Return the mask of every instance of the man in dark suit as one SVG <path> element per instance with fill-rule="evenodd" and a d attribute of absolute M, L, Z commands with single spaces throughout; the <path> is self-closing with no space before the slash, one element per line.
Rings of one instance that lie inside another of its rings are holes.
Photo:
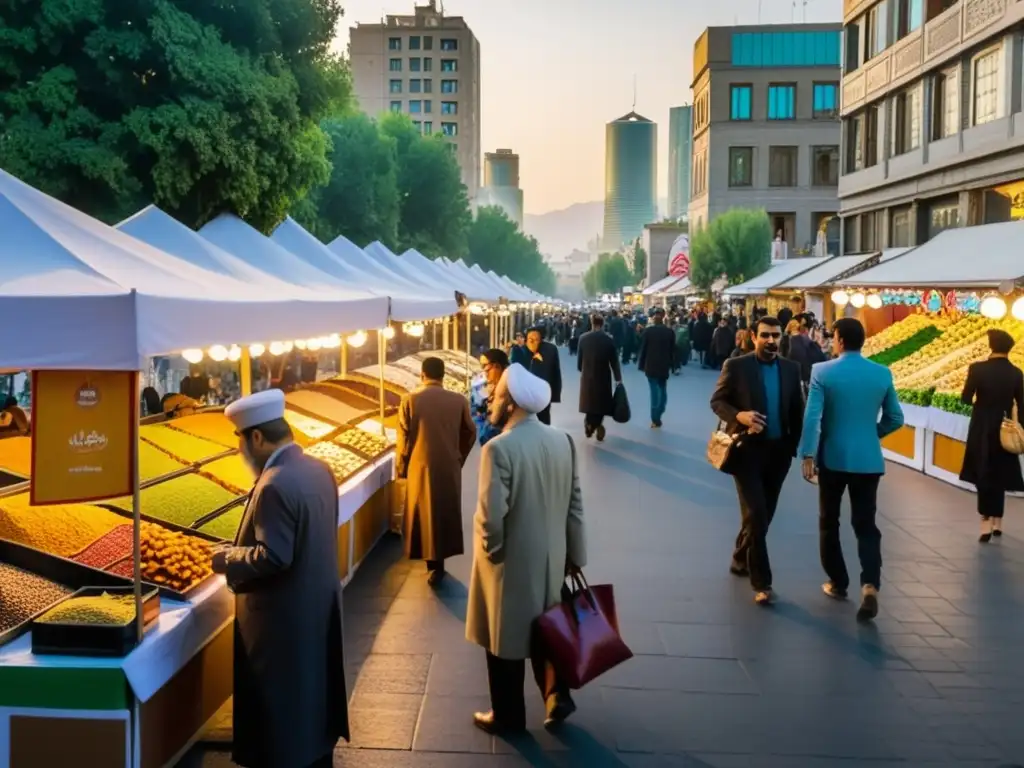
<path fill-rule="evenodd" d="M 606 329 L 612 338 L 618 355 L 621 355 L 624 348 L 626 329 L 626 322 L 619 314 L 617 310 L 611 310 L 606 325 Z"/>
<path fill-rule="evenodd" d="M 759 319 L 755 331 L 755 352 L 726 361 L 711 399 L 711 409 L 725 424 L 725 430 L 730 434 L 743 436 L 733 450 L 727 470 L 734 476 L 738 494 L 742 521 L 730 569 L 735 575 L 749 576 L 758 605 L 768 605 L 772 600 L 772 576 L 766 543 L 766 533 L 775 513 L 780 493 L 801 436 L 804 406 L 799 365 L 778 356 L 782 327 L 774 316 Z"/>
<path fill-rule="evenodd" d="M 604 329 L 604 317 L 595 314 L 591 321 L 592 330 L 581 336 L 578 349 L 578 369 L 581 373 L 579 404 L 579 411 L 585 415 L 585 431 L 588 438 L 596 435 L 599 442 L 605 439 L 604 418 L 613 414 L 614 400 L 613 378 L 616 385 L 621 383 L 622 378 L 620 361 L 614 340 Z"/>
<path fill-rule="evenodd" d="M 651 428 L 659 428 L 663 425 L 661 419 L 667 406 L 667 380 L 677 364 L 675 359 L 676 349 L 675 333 L 664 324 L 665 310 L 657 306 L 652 313 L 652 325 L 642 333 L 638 357 L 638 368 L 646 374 L 649 383 L 651 402 Z"/>
<path fill-rule="evenodd" d="M 559 403 L 562 387 L 562 381 L 558 348 L 553 344 L 543 340 L 541 328 L 532 328 L 527 332 L 526 345 L 531 357 L 527 369 L 532 373 L 547 382 L 551 388 L 551 403 Z M 543 424 L 550 425 L 551 421 L 551 404 L 537 414 L 538 418 Z"/>

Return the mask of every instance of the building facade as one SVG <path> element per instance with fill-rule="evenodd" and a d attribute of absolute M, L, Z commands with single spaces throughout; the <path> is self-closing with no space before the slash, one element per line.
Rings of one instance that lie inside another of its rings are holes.
<path fill-rule="evenodd" d="M 350 29 L 349 54 L 355 95 L 362 110 L 373 117 L 389 111 L 407 114 L 424 135 L 442 134 L 450 141 L 459 163 L 469 199 L 477 199 L 481 177 L 480 45 L 464 18 L 444 15 L 431 0 L 426 6 L 415 6 L 413 15 L 387 15 L 381 23 L 358 24 Z"/>
<path fill-rule="evenodd" d="M 668 217 L 677 220 L 687 216 L 690 198 L 691 182 L 693 128 L 692 123 L 692 105 L 671 108 L 669 115 L 668 176 Z"/>
<path fill-rule="evenodd" d="M 519 156 L 510 149 L 500 149 L 484 155 L 484 181 L 478 197 L 478 206 L 496 206 L 502 208 L 508 217 L 522 229 L 523 223 L 523 192 L 520 187 L 519 172 Z"/>
<path fill-rule="evenodd" d="M 657 200 L 656 196 L 657 178 L 657 125 L 650 120 L 632 112 L 606 125 L 605 192 L 602 248 L 607 251 L 617 251 L 623 244 L 631 242 L 641 236 L 644 225 L 657 219 Z"/>
<path fill-rule="evenodd" d="M 680 235 L 687 234 L 688 228 L 684 225 L 664 223 L 653 223 L 645 225 L 641 243 L 647 255 L 647 261 L 645 275 L 645 286 L 650 286 L 668 275 L 672 247 L 677 241 Z"/>
<path fill-rule="evenodd" d="M 844 70 L 842 84 L 843 147 L 840 191 L 844 252 L 853 253 L 920 244 L 948 228 L 1024 218 L 1024 68 L 1024 2 L 1011 0 L 844 0 Z"/>
<path fill-rule="evenodd" d="M 825 227 L 830 253 L 838 253 L 840 236 L 838 191 L 840 146 L 839 95 L 841 48 L 841 24 L 791 24 L 764 26 L 711 27 L 695 43 L 693 71 L 693 163 L 689 220 L 691 227 L 705 226 L 717 215 L 735 207 L 762 208 L 769 214 L 774 234 L 781 236 L 789 255 L 813 252 L 820 228 Z"/>

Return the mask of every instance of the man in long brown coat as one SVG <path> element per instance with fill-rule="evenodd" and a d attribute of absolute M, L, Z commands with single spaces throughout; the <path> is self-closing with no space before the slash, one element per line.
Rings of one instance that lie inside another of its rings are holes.
<path fill-rule="evenodd" d="M 429 573 L 428 582 L 435 587 L 445 575 L 444 559 L 464 553 L 462 522 L 462 468 L 475 442 L 476 433 L 466 396 L 443 389 L 444 361 L 432 356 L 423 361 L 421 372 L 422 386 L 403 398 L 400 406 L 397 449 L 398 477 L 407 479 L 404 531 L 406 554 L 410 559 L 425 559 Z"/>

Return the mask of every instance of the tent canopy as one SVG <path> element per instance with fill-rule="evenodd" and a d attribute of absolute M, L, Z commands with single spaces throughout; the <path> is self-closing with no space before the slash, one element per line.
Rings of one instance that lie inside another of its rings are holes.
<path fill-rule="evenodd" d="M 643 296 L 649 296 L 665 292 L 670 287 L 681 280 L 680 276 L 670 275 L 657 281 L 641 291 Z"/>
<path fill-rule="evenodd" d="M 755 277 L 740 284 L 726 288 L 724 294 L 732 296 L 759 296 L 807 271 L 811 270 L 827 261 L 829 257 L 803 257 L 790 259 L 774 261 L 766 271 Z"/>
<path fill-rule="evenodd" d="M 832 257 L 820 265 L 795 276 L 776 286 L 778 288 L 784 289 L 805 290 L 829 285 L 840 276 L 867 263 L 879 254 L 866 254 Z"/>

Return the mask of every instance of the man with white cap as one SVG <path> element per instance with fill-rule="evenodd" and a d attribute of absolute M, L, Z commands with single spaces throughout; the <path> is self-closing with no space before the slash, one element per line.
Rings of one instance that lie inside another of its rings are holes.
<path fill-rule="evenodd" d="M 558 680 L 533 632 L 534 620 L 559 601 L 567 571 L 585 566 L 586 556 L 582 501 L 574 445 L 568 434 L 542 424 L 536 416 L 550 404 L 550 386 L 517 363 L 506 369 L 495 391 L 489 418 L 504 431 L 482 447 L 478 503 L 474 518 L 473 562 L 467 604 L 467 639 L 485 648 L 492 710 L 474 715 L 474 725 L 490 733 L 523 731 L 526 725 L 524 691 L 525 659 L 531 658 L 534 676 L 547 708 L 546 727 L 555 727 L 576 710 L 568 688 Z"/>
<path fill-rule="evenodd" d="M 341 590 L 338 575 L 337 529 L 338 493 L 335 479 L 325 464 L 308 456 L 293 442 L 291 430 L 285 418 L 285 396 L 275 388 L 240 399 L 225 409 L 239 439 L 239 451 L 257 479 L 246 506 L 233 545 L 215 552 L 212 569 L 224 575 L 235 597 L 233 761 L 247 768 L 307 768 L 330 765 L 338 738 L 349 738 L 342 640 Z"/>

